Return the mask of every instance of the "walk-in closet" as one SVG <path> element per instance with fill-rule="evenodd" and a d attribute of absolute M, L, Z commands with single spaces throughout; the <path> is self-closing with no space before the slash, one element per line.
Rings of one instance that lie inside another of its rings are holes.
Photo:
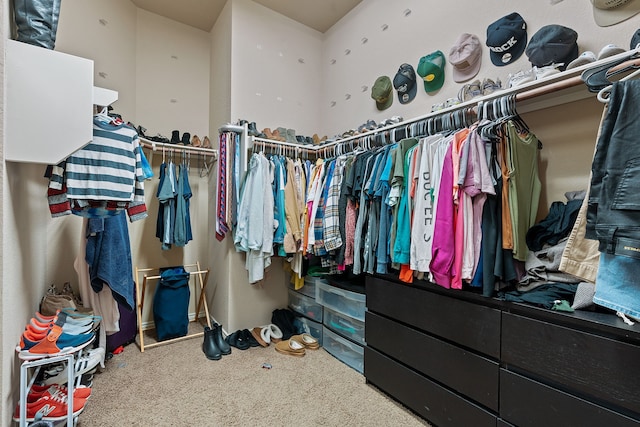
<path fill-rule="evenodd" d="M 0 130 L 2 161 L 0 328 L 0 426 L 196 425 L 615 426 L 639 426 L 640 297 L 637 224 L 637 113 L 640 91 L 640 0 L 461 1 L 438 4 L 416 0 L 285 1 L 265 0 L 165 1 L 143 0 L 0 0 L 3 35 L 0 45 Z"/>

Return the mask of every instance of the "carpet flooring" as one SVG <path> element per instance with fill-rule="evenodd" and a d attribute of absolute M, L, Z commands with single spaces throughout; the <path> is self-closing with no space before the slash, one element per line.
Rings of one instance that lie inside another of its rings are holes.
<path fill-rule="evenodd" d="M 428 426 L 430 425 L 370 385 L 366 384 L 364 376 L 347 366 L 323 349 L 307 351 L 303 358 L 280 354 L 272 347 L 255 347 L 243 351 L 233 348 L 232 353 L 217 361 L 207 360 L 201 349 L 203 337 L 197 337 L 148 349 L 142 354 L 136 344 L 127 346 L 123 353 L 116 355 L 106 363 L 106 368 L 94 375 L 93 393 L 77 423 L 78 427 L 145 426 L 339 426 L 343 427 L 358 426 Z M 270 369 L 263 368 L 264 363 L 272 365 Z"/>

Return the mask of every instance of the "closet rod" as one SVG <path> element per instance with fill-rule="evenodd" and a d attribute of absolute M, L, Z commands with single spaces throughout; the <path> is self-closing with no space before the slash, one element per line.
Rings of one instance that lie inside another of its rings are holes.
<path fill-rule="evenodd" d="M 522 101 L 534 98 L 540 96 L 581 85 L 583 81 L 579 75 L 570 78 L 552 83 L 532 89 L 522 92 L 516 93 L 516 101 Z"/>
<path fill-rule="evenodd" d="M 217 159 L 218 153 L 216 149 L 180 145 L 174 144 L 164 143 L 148 140 L 144 138 L 140 138 L 140 145 L 144 148 L 148 148 L 154 151 L 165 151 L 181 153 L 188 152 L 186 153 L 198 154 L 207 156 L 211 156 L 215 159 Z"/>

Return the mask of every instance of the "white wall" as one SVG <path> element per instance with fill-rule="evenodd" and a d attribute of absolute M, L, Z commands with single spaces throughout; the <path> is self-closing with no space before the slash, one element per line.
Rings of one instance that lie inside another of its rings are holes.
<path fill-rule="evenodd" d="M 505 86 L 509 73 L 532 68 L 525 54 L 508 66 L 496 67 L 490 61 L 488 48 L 484 46 L 487 26 L 499 18 L 514 11 L 520 13 L 528 25 L 528 38 L 544 25 L 559 24 L 574 29 L 578 34 L 579 51 L 590 50 L 596 53 L 606 44 L 614 43 L 628 50 L 632 34 L 640 27 L 640 15 L 610 27 L 598 27 L 593 20 L 591 2 L 584 0 L 565 0 L 553 5 L 551 1 L 503 0 L 492 0 L 480 3 L 474 0 L 460 0 L 437 6 L 432 2 L 417 0 L 402 0 L 391 2 L 383 0 L 365 0 L 325 34 L 321 67 L 324 88 L 319 99 L 322 110 L 321 130 L 330 136 L 359 126 L 370 118 L 377 122 L 398 114 L 406 119 L 429 113 L 433 104 L 456 96 L 462 84 L 453 82 L 448 56 L 451 47 L 459 35 L 465 32 L 478 35 L 483 45 L 482 65 L 477 78 L 500 78 Z M 400 105 L 394 92 L 394 104 L 382 113 L 376 109 L 374 100 L 370 98 L 371 87 L 378 76 L 386 75 L 393 79 L 401 63 L 408 62 L 416 68 L 421 57 L 436 50 L 441 50 L 447 58 L 445 84 L 441 90 L 433 94 L 426 93 L 420 80 L 416 98 L 410 104 Z M 352 95 L 350 100 L 344 100 L 347 93 Z M 404 12 L 408 9 L 412 11 L 407 17 Z M 362 44 L 363 37 L 368 39 L 367 44 Z M 335 107 L 329 107 L 332 101 L 336 102 Z M 337 62 L 333 65 L 329 64 L 333 58 Z M 386 23 L 388 30 L 381 30 Z M 352 52 L 345 56 L 347 48 Z M 363 93 L 362 86 L 369 88 Z"/>

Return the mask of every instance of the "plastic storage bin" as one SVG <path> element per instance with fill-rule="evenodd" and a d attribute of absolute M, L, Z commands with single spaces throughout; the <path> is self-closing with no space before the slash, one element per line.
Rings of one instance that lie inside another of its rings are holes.
<path fill-rule="evenodd" d="M 365 323 L 363 322 L 325 307 L 323 315 L 323 324 L 333 331 L 344 337 L 364 346 L 365 342 Z"/>
<path fill-rule="evenodd" d="M 297 318 L 302 324 L 306 333 L 308 333 L 317 339 L 320 345 L 324 344 L 323 343 L 323 331 L 322 324 L 301 316 L 297 317 Z"/>
<path fill-rule="evenodd" d="M 366 304 L 366 295 L 346 290 L 324 283 L 317 283 L 316 288 L 316 302 L 324 306 L 341 314 L 351 317 L 364 323 Z"/>
<path fill-rule="evenodd" d="M 313 277 L 307 276 L 304 281 L 304 286 L 296 291 L 304 295 L 315 299 L 316 295 L 316 283 L 329 283 L 325 280 L 317 277 Z M 290 290 L 295 290 L 293 283 L 289 282 L 288 286 Z"/>
<path fill-rule="evenodd" d="M 354 343 L 347 339 L 342 337 L 328 329 L 325 325 L 323 328 L 323 347 L 332 355 L 352 368 L 360 373 L 363 373 L 364 367 L 364 347 Z"/>
<path fill-rule="evenodd" d="M 289 306 L 293 311 L 306 317 L 321 323 L 323 319 L 323 307 L 311 298 L 289 289 Z"/>

